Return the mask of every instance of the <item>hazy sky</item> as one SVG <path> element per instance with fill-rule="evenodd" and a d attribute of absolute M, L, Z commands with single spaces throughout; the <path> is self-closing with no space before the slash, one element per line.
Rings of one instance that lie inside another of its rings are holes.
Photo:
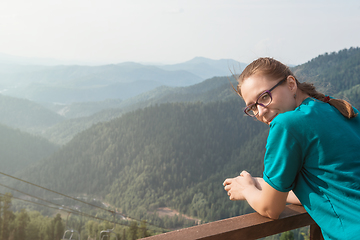
<path fill-rule="evenodd" d="M 243 62 L 249 62 L 261 56 L 270 56 L 289 64 L 300 64 L 326 52 L 332 52 L 347 48 L 360 46 L 360 0 L 354 0 L 194 0 L 35 0 L 0 0 L 0 53 L 21 56 L 108 63 L 119 63 L 124 61 L 174 63 L 186 61 L 198 56 L 214 59 L 233 59 Z"/>

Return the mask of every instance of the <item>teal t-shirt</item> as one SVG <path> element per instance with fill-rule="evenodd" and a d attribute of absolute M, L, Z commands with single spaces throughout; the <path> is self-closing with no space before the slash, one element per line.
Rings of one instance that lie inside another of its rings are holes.
<path fill-rule="evenodd" d="M 293 190 L 307 211 L 322 230 L 325 239 L 360 239 L 360 115 L 351 119 L 346 118 L 335 108 L 328 104 L 308 97 L 301 105 L 294 110 L 280 114 L 271 122 L 264 161 L 264 180 L 275 189 L 282 192 Z"/>

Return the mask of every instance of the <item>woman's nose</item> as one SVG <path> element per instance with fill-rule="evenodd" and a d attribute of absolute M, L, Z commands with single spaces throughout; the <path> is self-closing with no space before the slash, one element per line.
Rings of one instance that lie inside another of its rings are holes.
<path fill-rule="evenodd" d="M 261 106 L 262 105 L 257 105 L 258 111 L 258 116 L 261 117 L 268 111 L 267 107 Z"/>

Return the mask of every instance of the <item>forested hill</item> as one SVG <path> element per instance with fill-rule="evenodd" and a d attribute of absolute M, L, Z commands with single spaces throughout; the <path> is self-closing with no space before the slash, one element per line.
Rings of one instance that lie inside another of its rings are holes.
<path fill-rule="evenodd" d="M 29 165 L 33 165 L 38 161 L 50 155 L 58 149 L 58 147 L 44 139 L 16 130 L 0 124 L 0 150 L 1 154 L 0 161 L 0 167 L 1 171 L 8 174 L 12 174 L 29 166 Z"/>
<path fill-rule="evenodd" d="M 79 118 L 66 120 L 46 130 L 43 135 L 45 137 L 53 142 L 60 144 L 64 144 L 71 140 L 76 134 L 87 129 L 93 125 L 99 122 L 109 121 L 122 115 L 127 112 L 157 104 L 172 102 L 208 102 L 225 101 L 229 99 L 239 99 L 232 89 L 230 83 L 236 85 L 234 77 L 215 77 L 206 80 L 201 83 L 187 87 L 166 87 L 164 86 L 142 94 L 136 97 L 116 103 L 113 108 L 100 111 L 90 116 Z M 81 107 L 87 108 L 88 104 L 75 104 L 66 108 L 70 115 L 72 111 L 76 111 Z"/>
<path fill-rule="evenodd" d="M 345 90 L 348 90 L 360 84 L 360 48 L 351 48 L 328 54 L 328 53 L 321 55 L 302 65 L 293 68 L 294 74 L 298 77 L 300 81 L 306 81 L 315 83 L 315 85 L 320 87 L 329 94 L 335 94 Z"/>
<path fill-rule="evenodd" d="M 321 55 L 302 65 L 293 68 L 294 73 L 301 82 L 304 81 L 312 82 L 323 92 L 331 96 L 348 100 L 351 103 L 357 108 L 360 109 L 360 47 L 355 48 L 346 49 L 328 54 L 328 53 Z"/>
<path fill-rule="evenodd" d="M 186 104 L 182 103 L 171 103 L 153 106 L 126 114 L 120 118 L 107 123 L 98 124 L 76 136 L 73 140 L 44 162 L 26 170 L 21 175 L 27 180 L 60 192 L 76 195 L 85 194 L 99 196 L 106 196 L 107 200 L 131 216 L 141 218 L 149 211 L 159 206 L 168 206 L 188 214 L 210 220 L 227 217 L 243 213 L 240 202 L 235 204 L 228 201 L 221 184 L 226 177 L 236 176 L 241 169 L 246 169 L 260 176 L 262 169 L 262 157 L 264 150 L 266 126 L 244 116 L 240 99 L 230 101 L 205 104 L 201 103 Z M 193 203 L 203 204 L 202 211 Z M 249 145 L 249 140 L 254 138 L 258 140 Z"/>
<path fill-rule="evenodd" d="M 59 115 L 40 105 L 31 101 L 23 99 L 6 96 L 0 94 L 0 124 L 4 124 L 10 126 L 14 128 L 19 128 L 26 131 L 31 132 L 38 132 L 51 126 L 64 120 L 64 118 Z"/>

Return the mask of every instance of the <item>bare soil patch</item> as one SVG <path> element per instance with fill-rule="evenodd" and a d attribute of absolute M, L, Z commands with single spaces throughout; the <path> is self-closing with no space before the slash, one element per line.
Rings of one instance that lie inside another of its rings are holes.
<path fill-rule="evenodd" d="M 171 209 L 167 207 L 157 208 L 156 213 L 157 213 L 159 217 L 163 217 L 167 216 L 172 217 L 176 215 L 180 215 L 180 213 L 178 211 Z M 182 217 L 186 219 L 195 221 L 197 223 L 195 224 L 200 224 L 201 220 L 196 218 L 188 217 L 190 216 L 184 215 L 182 213 Z"/>

